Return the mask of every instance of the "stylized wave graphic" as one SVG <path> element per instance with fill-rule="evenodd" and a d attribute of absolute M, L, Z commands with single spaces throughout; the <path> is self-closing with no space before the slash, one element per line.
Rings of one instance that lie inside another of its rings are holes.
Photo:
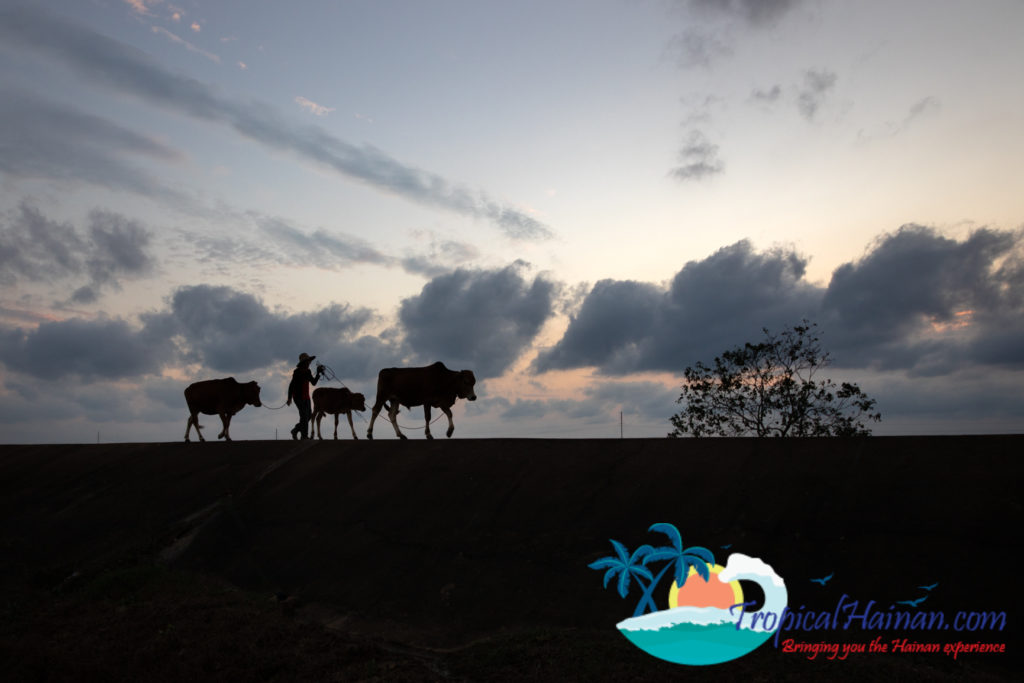
<path fill-rule="evenodd" d="M 730 555 L 725 568 L 719 575 L 712 575 L 711 579 L 726 582 L 741 580 L 756 582 L 765 594 L 765 604 L 756 612 L 746 612 L 740 622 L 738 608 L 735 612 L 713 607 L 696 607 L 682 606 L 624 620 L 616 625 L 625 637 L 647 653 L 670 662 L 692 665 L 708 665 L 732 660 L 751 652 L 771 637 L 788 602 L 788 596 L 783 579 L 761 560 L 738 553 Z M 754 626 L 756 614 L 762 615 Z M 776 616 L 766 618 L 770 613 Z"/>

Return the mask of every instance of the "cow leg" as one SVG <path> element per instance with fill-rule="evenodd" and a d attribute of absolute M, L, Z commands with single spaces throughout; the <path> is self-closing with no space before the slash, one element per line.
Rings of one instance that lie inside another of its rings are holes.
<path fill-rule="evenodd" d="M 381 407 L 380 405 L 375 405 L 371 411 L 371 418 L 367 432 L 367 439 L 372 441 L 373 437 L 373 425 L 380 411 Z"/>
<path fill-rule="evenodd" d="M 336 441 L 338 437 L 337 432 L 339 420 L 339 414 L 335 412 L 334 417 L 334 433 L 333 437 Z"/>
<path fill-rule="evenodd" d="M 205 441 L 205 440 L 201 432 L 201 426 L 198 421 L 198 414 L 190 414 L 187 423 L 185 439 L 186 443 L 190 441 L 189 437 L 192 426 L 194 426 L 200 441 Z"/>
<path fill-rule="evenodd" d="M 229 426 L 231 415 L 223 413 L 220 416 L 223 426 L 222 432 L 218 435 L 218 439 L 224 438 L 227 441 L 231 441 L 229 433 Z"/>
<path fill-rule="evenodd" d="M 428 439 L 433 439 L 432 435 L 430 431 L 430 408 L 429 404 L 424 404 L 425 430 L 425 437 Z"/>
<path fill-rule="evenodd" d="M 318 409 L 314 414 L 313 418 L 314 426 L 314 431 L 318 439 L 322 440 L 321 422 L 324 415 L 324 412 Z"/>
<path fill-rule="evenodd" d="M 389 405 L 388 416 L 391 421 L 396 434 L 401 439 L 406 439 L 407 437 L 401 433 L 397 421 L 397 415 L 399 411 L 399 403 L 396 401 Z"/>
<path fill-rule="evenodd" d="M 355 432 L 352 417 L 352 413 L 350 409 L 346 414 L 350 427 L 352 434 L 354 440 L 359 440 Z"/>
<path fill-rule="evenodd" d="M 442 406 L 441 408 L 447 417 L 449 425 L 447 430 L 446 435 L 449 439 L 451 437 L 454 431 L 454 426 L 452 413 L 449 407 Z"/>

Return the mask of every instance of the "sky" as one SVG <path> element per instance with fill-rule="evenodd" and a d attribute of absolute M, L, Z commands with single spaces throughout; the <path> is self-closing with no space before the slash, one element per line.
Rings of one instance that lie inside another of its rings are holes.
<path fill-rule="evenodd" d="M 1017 0 L 543 0 L 324 1 L 0 0 L 0 443 L 169 441 L 182 440 L 187 414 L 182 390 L 196 380 L 231 376 L 260 384 L 265 408 L 247 407 L 231 423 L 234 439 L 287 438 L 297 413 L 281 404 L 299 353 L 315 354 L 348 387 L 373 399 L 379 369 L 441 362 L 475 372 L 478 400 L 455 407 L 456 437 L 658 437 L 670 432 L 685 367 L 810 319 L 831 356 L 830 379 L 857 382 L 883 413 L 874 434 L 1024 433 L 1024 194 L 1021 190 L 1024 2 Z M 399 415 L 410 436 L 422 439 L 422 411 Z M 376 425 L 375 438 L 394 438 L 387 422 Z M 355 420 L 364 435 L 369 411 Z"/>

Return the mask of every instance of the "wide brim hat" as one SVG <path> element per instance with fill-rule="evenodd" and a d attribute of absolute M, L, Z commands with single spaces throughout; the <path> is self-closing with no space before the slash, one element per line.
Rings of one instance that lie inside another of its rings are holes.
<path fill-rule="evenodd" d="M 301 353 L 299 356 L 299 363 L 311 361 L 317 357 L 314 355 L 310 355 L 306 353 Z"/>

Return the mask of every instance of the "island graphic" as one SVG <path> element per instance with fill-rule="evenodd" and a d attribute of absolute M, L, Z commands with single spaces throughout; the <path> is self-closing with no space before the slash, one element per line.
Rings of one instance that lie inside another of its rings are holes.
<path fill-rule="evenodd" d="M 669 539 L 665 546 L 642 545 L 631 553 L 620 541 L 610 540 L 616 553 L 588 564 L 591 569 L 604 570 L 604 584 L 606 588 L 614 581 L 621 597 L 625 598 L 634 584 L 641 594 L 633 616 L 616 624 L 619 631 L 636 646 L 651 655 L 670 662 L 688 665 L 709 665 L 733 660 L 752 651 L 768 640 L 777 628 L 789 598 L 784 580 L 762 560 L 739 553 L 731 553 L 725 565 L 717 564 L 712 551 L 700 546 L 684 547 L 678 530 L 672 523 L 655 523 L 647 531 L 663 534 Z M 749 611 L 753 603 L 744 599 L 741 580 L 756 582 L 764 594 L 764 603 L 757 611 Z M 670 576 L 671 582 L 667 597 L 668 609 L 658 610 L 655 600 L 655 590 Z M 653 570 L 660 563 L 664 563 L 655 574 Z"/>

